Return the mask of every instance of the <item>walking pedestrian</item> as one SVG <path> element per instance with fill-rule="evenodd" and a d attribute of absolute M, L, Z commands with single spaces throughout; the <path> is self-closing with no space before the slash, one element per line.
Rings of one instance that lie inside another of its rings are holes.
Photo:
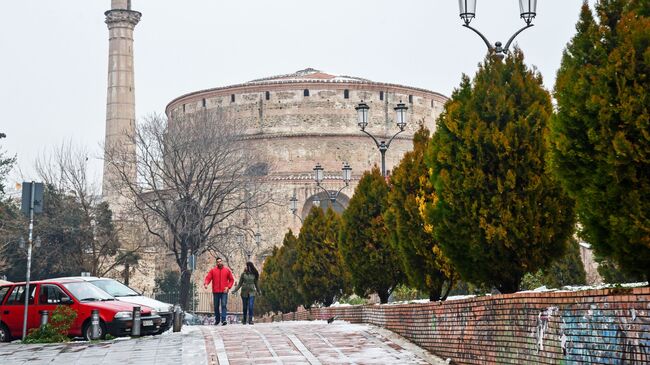
<path fill-rule="evenodd" d="M 234 278 L 230 269 L 223 265 L 222 259 L 218 257 L 216 260 L 216 266 L 209 271 L 204 280 L 204 288 L 207 289 L 208 284 L 212 283 L 212 289 L 214 306 L 215 320 L 215 325 L 219 323 L 219 319 L 221 319 L 221 324 L 226 326 L 228 290 L 234 285 Z"/>
<path fill-rule="evenodd" d="M 243 311 L 242 324 L 246 324 L 248 317 L 248 324 L 253 325 L 253 311 L 255 294 L 260 292 L 258 285 L 259 273 L 252 262 L 247 262 L 244 272 L 241 275 L 238 284 L 233 291 L 234 295 L 241 287 L 241 295 L 243 306 Z"/>

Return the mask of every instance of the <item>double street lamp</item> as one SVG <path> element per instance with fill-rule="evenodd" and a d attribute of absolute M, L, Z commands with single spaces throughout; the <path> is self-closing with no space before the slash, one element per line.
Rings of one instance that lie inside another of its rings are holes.
<path fill-rule="evenodd" d="M 536 15 L 536 10 L 537 0 L 519 0 L 520 12 L 520 17 L 525 21 L 526 25 L 513 34 L 504 47 L 502 47 L 502 42 L 496 42 L 493 47 L 486 37 L 476 29 L 470 26 L 470 22 L 475 18 L 476 12 L 476 4 L 477 0 L 459 0 L 459 6 L 460 16 L 464 23 L 463 26 L 470 29 L 479 35 L 485 43 L 489 51 L 494 53 L 502 59 L 508 51 L 510 45 L 517 35 L 523 31 L 533 26 L 532 21 Z"/>
<path fill-rule="evenodd" d="M 408 108 L 400 101 L 394 109 L 396 114 L 396 124 L 399 129 L 389 140 L 387 144 L 384 140 L 379 141 L 371 134 L 365 130 L 368 124 L 369 106 L 362 101 L 355 109 L 357 111 L 358 119 L 358 125 L 361 131 L 373 139 L 381 154 L 381 166 L 382 176 L 386 177 L 385 158 L 385 154 L 394 138 L 398 135 L 403 132 L 407 123 L 407 112 Z"/>
<path fill-rule="evenodd" d="M 345 184 L 344 186 L 337 191 L 330 191 L 324 188 L 321 184 L 323 180 L 324 176 L 324 170 L 320 163 L 317 163 L 313 170 L 314 172 L 314 178 L 316 185 L 326 193 L 330 200 L 333 205 L 342 190 L 349 186 L 349 183 L 351 179 L 351 173 L 352 169 L 349 164 L 345 162 L 342 168 L 342 178 Z"/>
<path fill-rule="evenodd" d="M 331 191 L 324 188 L 321 184 L 324 178 L 324 168 L 318 162 L 313 170 L 314 172 L 314 178 L 316 185 L 326 193 L 332 205 L 335 203 L 342 190 L 349 186 L 351 179 L 351 175 L 352 169 L 346 161 L 342 168 L 342 178 L 345 184 L 344 186 L 337 191 Z M 303 219 L 297 214 L 298 208 L 298 200 L 295 194 L 289 199 L 290 205 L 290 210 L 293 215 L 297 217 L 303 222 Z M 320 200 L 316 197 L 313 202 L 316 206 L 320 206 Z"/>

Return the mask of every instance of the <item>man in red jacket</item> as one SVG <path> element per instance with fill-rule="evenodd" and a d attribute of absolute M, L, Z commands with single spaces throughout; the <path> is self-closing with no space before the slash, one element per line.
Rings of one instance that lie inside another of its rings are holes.
<path fill-rule="evenodd" d="M 221 320 L 221 324 L 226 325 L 228 291 L 234 285 L 234 278 L 229 267 L 224 266 L 221 258 L 216 259 L 217 266 L 211 269 L 206 276 L 204 282 L 204 288 L 207 289 L 207 286 L 211 281 L 212 287 L 215 317 L 215 324 L 218 324 L 219 317 Z M 221 304 L 221 310 L 220 312 L 219 301 Z"/>

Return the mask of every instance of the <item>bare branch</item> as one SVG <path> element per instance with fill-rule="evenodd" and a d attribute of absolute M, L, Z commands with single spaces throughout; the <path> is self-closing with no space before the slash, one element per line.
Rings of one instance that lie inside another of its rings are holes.
<path fill-rule="evenodd" d="M 136 159 L 126 146 L 111 146 L 106 148 L 106 159 L 111 171 L 111 188 L 127 205 L 135 210 L 150 234 L 156 237 L 174 257 L 181 272 L 181 280 L 189 280 L 189 276 L 184 275 L 189 255 L 201 255 L 208 251 L 217 252 L 226 259 L 232 257 L 233 219 L 240 212 L 259 208 L 271 200 L 259 187 L 259 177 L 254 174 L 254 166 L 264 164 L 243 140 L 244 130 L 241 124 L 230 118 L 220 110 L 184 114 L 171 120 L 161 115 L 153 115 L 138 124 L 134 135 L 129 137 L 136 142 Z"/>

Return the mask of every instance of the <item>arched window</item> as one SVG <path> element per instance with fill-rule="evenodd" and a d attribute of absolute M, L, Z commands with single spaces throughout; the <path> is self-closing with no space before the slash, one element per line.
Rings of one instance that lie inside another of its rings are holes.
<path fill-rule="evenodd" d="M 306 97 L 310 96 L 310 94 L 309 89 L 304 89 L 303 95 Z"/>

